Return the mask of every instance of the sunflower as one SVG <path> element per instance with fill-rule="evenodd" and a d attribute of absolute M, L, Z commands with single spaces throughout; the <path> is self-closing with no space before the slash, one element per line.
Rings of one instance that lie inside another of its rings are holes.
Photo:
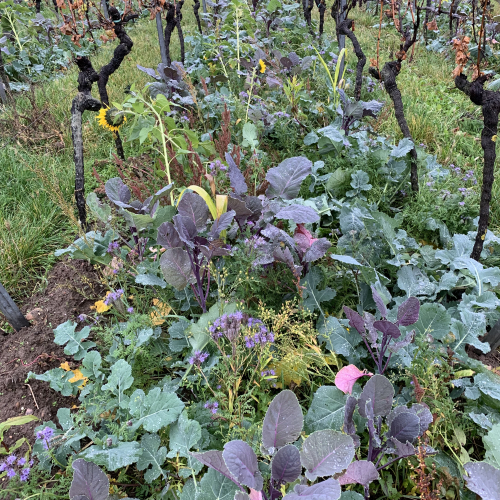
<path fill-rule="evenodd" d="M 99 122 L 100 126 L 113 132 L 117 132 L 121 126 L 126 122 L 126 118 L 118 109 L 114 108 L 101 108 L 96 118 Z"/>
<path fill-rule="evenodd" d="M 264 73 L 266 70 L 266 66 L 263 60 L 261 59 L 259 59 L 260 71 L 260 73 Z"/>

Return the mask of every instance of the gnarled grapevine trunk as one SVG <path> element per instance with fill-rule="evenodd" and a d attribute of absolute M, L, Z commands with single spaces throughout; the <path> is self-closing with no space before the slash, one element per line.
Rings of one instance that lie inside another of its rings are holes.
<path fill-rule="evenodd" d="M 386 90 L 393 102 L 396 118 L 401 131 L 404 137 L 413 140 L 409 127 L 404 114 L 404 109 L 401 94 L 398 88 L 396 79 L 401 69 L 401 63 L 406 58 L 406 54 L 416 41 L 420 22 L 420 8 L 418 8 L 416 20 L 413 26 L 413 35 L 405 33 L 405 43 L 401 44 L 400 51 L 396 54 L 397 60 L 385 63 L 383 69 L 379 72 L 377 68 L 373 67 L 369 69 L 370 73 L 373 77 L 381 80 L 384 84 Z M 410 175 L 411 187 L 413 192 L 418 192 L 419 188 L 418 179 L 417 153 L 414 145 L 410 152 Z M 400 25 L 400 32 L 403 33 L 402 22 Z"/>
<path fill-rule="evenodd" d="M 338 29 L 339 34 L 347 36 L 350 40 L 353 46 L 354 51 L 358 60 L 356 71 L 355 96 L 355 100 L 359 101 L 361 97 L 362 81 L 362 75 L 364 67 L 366 63 L 366 57 L 363 52 L 359 43 L 356 36 L 353 31 L 353 20 L 349 19 L 346 19 L 339 24 Z"/>
<path fill-rule="evenodd" d="M 80 71 L 78 78 L 78 94 L 73 100 L 71 110 L 71 126 L 73 146 L 73 154 L 75 166 L 75 198 L 82 230 L 86 231 L 86 209 L 84 185 L 84 160 L 83 149 L 82 126 L 82 116 L 85 111 L 92 111 L 97 112 L 101 107 L 101 102 L 91 96 L 91 91 L 93 83 L 98 81 L 99 77 L 93 68 L 88 58 L 87 57 L 77 58 L 76 63 Z"/>
<path fill-rule="evenodd" d="M 318 6 L 319 14 L 320 14 L 319 31 L 319 37 L 323 36 L 324 28 L 324 19 L 326 8 L 325 0 L 321 0 Z"/>
<path fill-rule="evenodd" d="M 201 35 L 202 34 L 203 34 L 200 17 L 199 14 L 200 5 L 200 1 L 198 0 L 194 0 L 193 10 L 197 23 L 198 29 Z"/>
<path fill-rule="evenodd" d="M 165 42 L 167 58 L 167 65 L 170 66 L 171 64 L 170 45 L 172 33 L 176 25 L 176 15 L 175 8 L 174 4 L 170 3 L 166 7 L 167 12 L 166 17 L 165 38 Z"/>
<path fill-rule="evenodd" d="M 120 14 L 113 5 L 109 9 L 109 14 L 111 19 L 114 23 L 114 31 L 120 42 L 120 44 L 115 48 L 113 56 L 110 62 L 106 65 L 102 67 L 99 73 L 98 86 L 100 97 L 103 105 L 109 108 L 109 99 L 106 87 L 110 77 L 120 66 L 126 55 L 129 54 L 133 46 L 133 42 L 127 34 L 124 29 Z M 115 143 L 118 155 L 121 159 L 125 159 L 122 141 L 117 131 L 115 134 Z"/>
<path fill-rule="evenodd" d="M 109 108 L 109 98 L 106 87 L 110 77 L 120 66 L 123 60 L 134 44 L 123 28 L 123 23 L 138 16 L 132 14 L 122 20 L 118 10 L 112 6 L 108 9 L 110 17 L 114 22 L 114 31 L 121 43 L 115 48 L 113 56 L 109 63 L 102 67 L 99 73 L 95 71 L 89 57 L 79 57 L 76 62 L 80 71 L 78 77 L 78 94 L 73 100 L 71 110 L 71 124 L 75 170 L 75 198 L 82 230 L 86 230 L 86 210 L 84 184 L 84 163 L 82 129 L 82 116 L 85 111 L 99 111 L 103 105 Z M 115 141 L 118 154 L 124 160 L 124 153 L 122 143 L 118 133 L 115 134 Z M 100 98 L 100 102 L 91 96 L 92 84 L 97 81 Z"/>
<path fill-rule="evenodd" d="M 496 143 L 494 139 L 497 135 L 500 107 L 500 93 L 486 90 L 483 87 L 487 77 L 481 76 L 473 82 L 468 82 L 466 77 L 461 74 L 455 78 L 455 83 L 456 87 L 467 95 L 474 104 L 482 107 L 482 111 L 484 122 L 483 129 L 481 135 L 481 143 L 484 159 L 482 188 L 480 204 L 480 211 L 478 229 L 473 249 L 470 257 L 479 261 L 488 227 L 490 215 L 490 206 L 492 195 L 492 187 L 494 180 L 494 170 L 496 155 Z"/>

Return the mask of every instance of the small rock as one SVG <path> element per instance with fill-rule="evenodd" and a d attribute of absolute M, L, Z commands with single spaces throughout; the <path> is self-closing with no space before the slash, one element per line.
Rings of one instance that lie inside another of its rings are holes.
<path fill-rule="evenodd" d="M 33 409 L 29 408 L 27 408 L 25 412 L 26 415 L 32 415 L 33 413 Z"/>

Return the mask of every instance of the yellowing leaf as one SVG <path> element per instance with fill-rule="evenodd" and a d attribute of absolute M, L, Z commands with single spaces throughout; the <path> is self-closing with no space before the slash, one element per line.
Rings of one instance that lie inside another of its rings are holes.
<path fill-rule="evenodd" d="M 492 136 L 492 141 L 495 142 L 496 142 L 497 138 L 497 135 L 493 135 L 495 136 Z"/>
<path fill-rule="evenodd" d="M 153 300 L 153 304 L 156 310 L 150 313 L 150 317 L 153 325 L 157 326 L 162 325 L 165 321 L 165 317 L 171 312 L 171 307 L 167 304 L 162 303 L 160 300 L 155 298 Z"/>
<path fill-rule="evenodd" d="M 71 383 L 76 382 L 81 380 L 82 384 L 77 387 L 79 388 L 83 388 L 87 382 L 88 380 L 86 376 L 85 378 L 79 369 L 74 369 L 76 370 L 72 370 L 75 376 L 68 380 Z"/>
<path fill-rule="evenodd" d="M 65 362 L 60 365 L 60 368 L 64 369 L 65 371 L 69 371 L 71 370 L 68 362 Z"/>
<path fill-rule="evenodd" d="M 476 372 L 470 369 L 464 369 L 466 370 L 462 370 L 455 372 L 455 378 L 457 378 L 472 377 L 475 373 Z"/>

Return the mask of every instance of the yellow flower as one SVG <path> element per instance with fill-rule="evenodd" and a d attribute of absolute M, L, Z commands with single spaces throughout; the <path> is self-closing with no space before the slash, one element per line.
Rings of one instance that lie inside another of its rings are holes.
<path fill-rule="evenodd" d="M 162 325 L 165 321 L 164 317 L 168 316 L 169 312 L 171 311 L 171 307 L 167 304 L 163 303 L 157 299 L 153 299 L 153 305 L 157 310 L 150 313 L 150 317 L 152 322 L 154 326 Z"/>
<path fill-rule="evenodd" d="M 261 59 L 259 59 L 260 71 L 260 73 L 265 73 L 266 69 L 266 66 L 263 60 Z"/>
<path fill-rule="evenodd" d="M 101 108 L 96 118 L 99 122 L 100 126 L 113 132 L 117 132 L 121 126 L 125 123 L 126 117 L 119 112 L 116 108 Z"/>
<path fill-rule="evenodd" d="M 94 306 L 91 306 L 90 309 L 95 309 L 98 313 L 102 313 L 108 311 L 111 307 L 111 305 L 106 305 L 104 301 L 108 296 L 108 295 L 112 292 L 108 291 L 105 298 L 102 300 L 95 302 Z"/>
<path fill-rule="evenodd" d="M 74 375 L 71 379 L 67 380 L 71 383 L 76 382 L 80 380 L 82 381 L 82 384 L 77 387 L 80 388 L 80 389 L 84 387 L 88 380 L 88 378 L 83 376 L 83 375 L 79 369 L 77 369 L 71 370 L 68 362 L 65 362 L 60 365 L 60 368 L 64 369 L 66 371 L 71 371 Z"/>

